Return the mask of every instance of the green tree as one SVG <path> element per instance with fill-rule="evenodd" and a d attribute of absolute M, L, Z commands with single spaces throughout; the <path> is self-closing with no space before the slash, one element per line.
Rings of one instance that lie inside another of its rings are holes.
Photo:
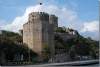
<path fill-rule="evenodd" d="M 66 31 L 65 27 L 59 27 L 56 29 L 56 33 L 57 32 L 65 33 Z"/>

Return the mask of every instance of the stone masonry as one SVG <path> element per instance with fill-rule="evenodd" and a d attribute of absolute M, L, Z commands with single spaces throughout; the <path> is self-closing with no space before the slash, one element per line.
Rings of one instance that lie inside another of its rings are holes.
<path fill-rule="evenodd" d="M 51 53 L 50 57 L 51 56 L 53 56 L 55 51 L 54 42 L 54 31 L 58 26 L 58 18 L 54 15 L 50 15 L 44 12 L 33 12 L 29 14 L 28 22 L 23 25 L 23 43 L 27 44 L 27 46 L 35 52 L 41 57 L 42 57 L 42 52 L 45 50 L 43 49 L 46 44 L 49 48 Z"/>

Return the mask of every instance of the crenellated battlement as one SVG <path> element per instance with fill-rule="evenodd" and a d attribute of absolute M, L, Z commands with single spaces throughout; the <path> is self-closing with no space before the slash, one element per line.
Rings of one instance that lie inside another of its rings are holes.
<path fill-rule="evenodd" d="M 29 14 L 29 21 L 32 22 L 38 20 L 49 21 L 50 24 L 56 24 L 57 27 L 59 25 L 55 22 L 58 22 L 58 17 L 54 15 L 49 15 L 48 13 L 42 12 L 33 12 Z"/>
<path fill-rule="evenodd" d="M 29 16 L 32 15 L 38 15 L 45 16 L 43 15 L 48 16 L 48 13 L 42 12 L 33 12 L 29 14 Z"/>
<path fill-rule="evenodd" d="M 44 12 L 33 12 L 29 14 L 29 19 L 30 21 L 38 19 L 36 20 L 43 20 L 48 21 L 49 19 L 49 14 L 48 14 Z"/>

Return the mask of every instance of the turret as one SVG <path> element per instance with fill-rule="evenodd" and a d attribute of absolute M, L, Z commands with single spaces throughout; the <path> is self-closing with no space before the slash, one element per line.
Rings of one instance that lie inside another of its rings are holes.
<path fill-rule="evenodd" d="M 50 15 L 49 18 L 49 23 L 53 25 L 54 27 L 55 30 L 58 26 L 58 17 L 57 17 L 54 15 Z"/>

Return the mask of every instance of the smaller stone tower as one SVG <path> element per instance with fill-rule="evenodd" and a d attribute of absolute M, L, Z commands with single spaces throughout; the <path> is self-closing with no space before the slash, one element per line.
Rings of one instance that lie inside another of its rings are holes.
<path fill-rule="evenodd" d="M 49 27 L 50 25 L 49 30 L 50 28 L 49 33 L 49 40 L 51 41 L 49 41 L 51 45 L 48 47 L 52 48 L 51 51 L 51 57 L 53 57 L 55 53 L 55 48 L 54 37 L 54 33 L 58 26 L 58 17 L 57 17 L 54 15 L 49 15 Z"/>
<path fill-rule="evenodd" d="M 58 28 L 58 17 L 57 17 L 54 15 L 50 15 L 49 18 L 49 22 L 53 27 L 54 25 L 54 29 Z"/>

